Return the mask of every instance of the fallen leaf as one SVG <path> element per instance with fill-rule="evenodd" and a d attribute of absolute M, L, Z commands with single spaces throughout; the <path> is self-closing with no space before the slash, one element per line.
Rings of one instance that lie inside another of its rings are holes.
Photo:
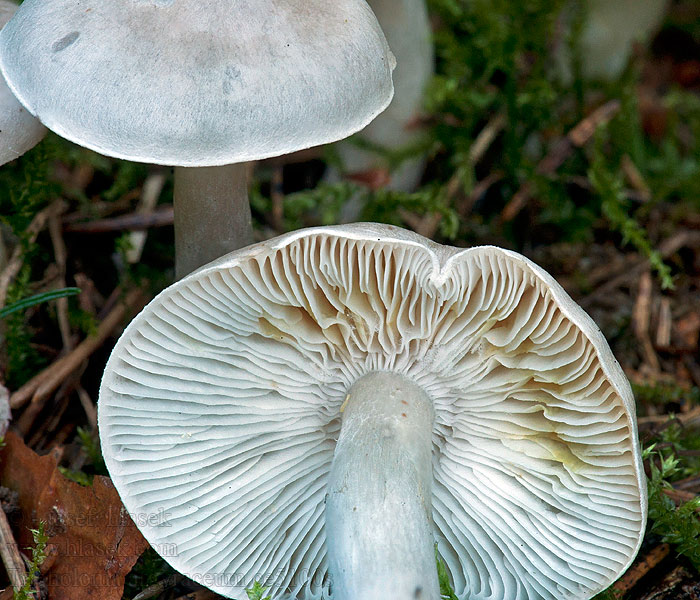
<path fill-rule="evenodd" d="M 26 446 L 18 436 L 9 431 L 5 439 L 5 447 L 0 454 L 0 485 L 18 492 L 18 502 L 21 513 L 17 519 L 12 519 L 13 530 L 21 550 L 33 544 L 30 528 L 36 529 L 40 521 L 45 521 L 51 555 L 42 571 L 43 579 L 47 586 L 49 600 L 84 600 L 90 598 L 105 600 L 121 600 L 125 577 L 148 545 L 125 509 L 110 479 L 106 477 L 96 476 L 91 487 L 85 487 L 68 480 L 59 472 L 54 455 L 39 456 Z"/>

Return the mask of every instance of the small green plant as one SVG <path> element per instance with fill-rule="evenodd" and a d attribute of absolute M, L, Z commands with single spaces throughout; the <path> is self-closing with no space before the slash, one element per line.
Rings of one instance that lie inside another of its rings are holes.
<path fill-rule="evenodd" d="M 246 593 L 249 600 L 271 600 L 269 596 L 264 596 L 265 591 L 268 589 L 260 584 L 257 580 L 251 588 L 246 589 Z"/>
<path fill-rule="evenodd" d="M 74 287 L 66 287 L 34 295 L 12 303 L 0 310 L 0 319 L 5 318 L 13 313 L 18 312 L 39 304 L 64 297 L 74 296 L 81 292 L 80 288 Z"/>
<path fill-rule="evenodd" d="M 34 546 L 26 549 L 31 550 L 32 556 L 28 569 L 27 577 L 23 586 L 14 592 L 14 600 L 34 600 L 39 597 L 33 589 L 36 581 L 40 574 L 40 567 L 46 558 L 46 548 L 48 540 L 48 536 L 46 533 L 46 523 L 40 522 L 38 528 L 30 530 L 33 538 Z"/>
<path fill-rule="evenodd" d="M 594 189 L 601 199 L 601 211 L 611 225 L 622 234 L 624 244 L 630 243 L 643 255 L 647 258 L 659 277 L 663 289 L 673 289 L 673 283 L 670 267 L 664 263 L 659 252 L 653 249 L 649 241 L 647 233 L 637 220 L 629 214 L 628 202 L 624 189 L 624 185 L 621 177 L 608 167 L 601 145 L 602 136 L 598 136 L 591 166 L 587 175 Z"/>
<path fill-rule="evenodd" d="M 76 470 L 71 469 L 59 466 L 58 468 L 60 473 L 65 477 L 70 480 L 82 486 L 87 487 L 92 486 L 92 477 L 82 471 Z"/>
<path fill-rule="evenodd" d="M 611 587 L 596 595 L 593 600 L 620 600 L 621 596 L 617 591 Z"/>
<path fill-rule="evenodd" d="M 447 600 L 458 600 L 458 599 L 450 585 L 449 575 L 445 564 L 438 553 L 437 544 L 435 546 L 435 552 L 440 592 L 441 597 Z"/>
<path fill-rule="evenodd" d="M 26 250 L 27 242 L 25 231 L 27 226 L 36 214 L 42 209 L 54 198 L 60 195 L 60 187 L 49 179 L 51 161 L 56 157 L 56 150 L 49 141 L 45 140 L 16 161 L 4 166 L 0 173 L 0 221 L 6 223 L 20 239 Z"/>
<path fill-rule="evenodd" d="M 2 321 L 4 328 L 4 349 L 6 353 L 5 376 L 7 383 L 11 389 L 17 389 L 44 365 L 46 361 L 36 350 L 32 344 L 33 334 L 22 312 L 15 312 L 6 316 Z M 25 265 L 14 282 L 8 288 L 7 299 L 10 306 L 28 296 L 30 286 L 29 281 L 31 272 L 29 266 Z"/>
<path fill-rule="evenodd" d="M 667 448 L 662 450 L 652 445 L 643 451 L 644 459 L 649 461 L 651 475 L 648 481 L 649 517 L 652 532 L 658 534 L 664 542 L 671 544 L 678 553 L 686 557 L 696 569 L 700 570 L 700 520 L 697 515 L 700 508 L 700 498 L 696 498 L 677 507 L 675 503 L 665 492 L 672 489 L 671 481 L 687 474 L 682 461 L 673 451 Z"/>

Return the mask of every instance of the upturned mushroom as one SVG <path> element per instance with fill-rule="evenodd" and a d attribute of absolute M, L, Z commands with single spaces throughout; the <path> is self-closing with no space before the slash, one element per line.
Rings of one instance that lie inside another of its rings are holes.
<path fill-rule="evenodd" d="M 630 564 L 642 541 L 647 507 L 631 389 L 598 328 L 547 273 L 519 254 L 493 247 L 449 248 L 394 227 L 364 224 L 300 231 L 240 250 L 208 265 L 162 292 L 127 328 L 110 357 L 101 386 L 98 410 L 101 442 L 109 472 L 130 514 L 163 516 L 138 522 L 145 536 L 173 567 L 228 597 L 241 597 L 243 588 L 259 579 L 273 597 L 379 600 L 439 599 L 434 543 L 459 599 L 587 600 L 610 584 Z"/>
<path fill-rule="evenodd" d="M 198 0 L 136 0 L 125 3 L 86 4 L 80 0 L 26 0 L 0 36 L 0 68 L 21 103 L 51 129 L 69 140 L 101 153 L 122 159 L 175 166 L 175 212 L 176 268 L 179 277 L 221 255 L 253 241 L 244 163 L 342 139 L 364 127 L 389 104 L 393 93 L 391 73 L 395 63 L 374 15 L 364 0 L 217 0 L 205 3 Z"/>
<path fill-rule="evenodd" d="M 17 158 L 35 146 L 46 134 L 46 128 L 20 104 L 10 90 L 2 77 L 0 77 L 0 166 Z M 4 27 L 18 8 L 16 4 L 7 0 L 0 0 L 0 28 Z"/>

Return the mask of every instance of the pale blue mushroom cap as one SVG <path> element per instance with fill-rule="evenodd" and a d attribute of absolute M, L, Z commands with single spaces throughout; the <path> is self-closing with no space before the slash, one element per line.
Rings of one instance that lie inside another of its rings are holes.
<path fill-rule="evenodd" d="M 69 140 L 107 155 L 129 160 L 180 166 L 213 166 L 260 159 L 338 140 L 360 130 L 389 104 L 393 93 L 391 74 L 395 61 L 372 11 L 363 0 L 223 0 L 207 2 L 196 0 L 129 0 L 122 2 L 87 2 L 79 0 L 26 0 L 0 36 L 0 67 L 18 100 L 48 127 Z"/>

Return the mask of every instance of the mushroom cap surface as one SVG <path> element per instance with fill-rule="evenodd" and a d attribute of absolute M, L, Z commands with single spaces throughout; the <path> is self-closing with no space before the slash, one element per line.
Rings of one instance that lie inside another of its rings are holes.
<path fill-rule="evenodd" d="M 122 2 L 87 3 L 80 0 L 25 0 L 14 19 L 0 36 L 0 67 L 17 98 L 50 129 L 74 142 L 107 155 L 130 160 L 179 166 L 214 166 L 269 157 L 341 139 L 361 129 L 389 104 L 393 93 L 391 74 L 395 62 L 373 13 L 363 0 L 216 0 L 204 3 L 198 0 L 129 0 Z"/>
<path fill-rule="evenodd" d="M 237 251 L 205 266 L 164 291 L 129 325 L 111 355 L 102 382 L 98 409 L 101 441 L 107 467 L 131 515 L 165 515 L 158 523 L 146 518 L 137 524 L 155 548 L 177 548 L 164 556 L 175 568 L 226 596 L 237 597 L 258 578 L 274 599 L 287 593 L 300 598 L 319 598 L 328 591 L 324 520 L 326 485 L 348 388 L 364 374 L 384 370 L 400 373 L 423 388 L 434 404 L 432 509 L 435 537 L 459 599 L 585 599 L 604 589 L 631 563 L 642 540 L 646 518 L 646 496 L 631 389 L 598 328 L 549 275 L 521 255 L 494 247 L 450 248 L 389 225 L 360 224 L 298 231 Z"/>
<path fill-rule="evenodd" d="M 46 128 L 21 105 L 7 85 L 4 79 L 0 77 L 0 165 L 4 164 L 19 157 L 37 144 L 46 135 Z M 7 0 L 0 0 L 0 28 L 4 27 L 18 8 L 16 4 Z"/>

